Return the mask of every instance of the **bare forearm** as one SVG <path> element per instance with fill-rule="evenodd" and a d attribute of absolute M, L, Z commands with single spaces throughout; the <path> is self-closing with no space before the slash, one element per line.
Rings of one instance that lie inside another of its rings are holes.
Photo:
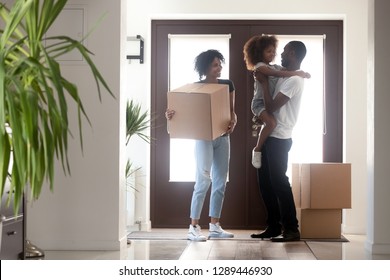
<path fill-rule="evenodd" d="M 230 92 L 230 107 L 231 119 L 228 127 L 227 134 L 228 134 L 232 133 L 237 123 L 237 116 L 235 112 L 235 91 L 231 91 L 233 92 Z"/>
<path fill-rule="evenodd" d="M 292 71 L 284 70 L 276 70 L 269 67 L 262 66 L 257 70 L 261 72 L 261 73 L 267 76 L 284 77 L 301 76 L 299 77 L 305 78 L 309 78 L 311 77 L 310 74 L 301 70 Z"/>

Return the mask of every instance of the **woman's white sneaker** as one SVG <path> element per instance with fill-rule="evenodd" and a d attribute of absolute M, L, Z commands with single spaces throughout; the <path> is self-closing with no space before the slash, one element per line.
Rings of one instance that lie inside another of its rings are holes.
<path fill-rule="evenodd" d="M 222 228 L 219 223 L 214 224 L 210 223 L 209 226 L 209 237 L 216 238 L 233 238 L 234 236 L 234 234 L 226 231 L 222 229 Z"/>
<path fill-rule="evenodd" d="M 194 241 L 205 241 L 207 240 L 206 236 L 202 235 L 201 231 L 201 227 L 198 225 L 192 226 L 194 225 L 190 225 L 189 228 L 188 234 L 187 235 L 187 239 Z"/>

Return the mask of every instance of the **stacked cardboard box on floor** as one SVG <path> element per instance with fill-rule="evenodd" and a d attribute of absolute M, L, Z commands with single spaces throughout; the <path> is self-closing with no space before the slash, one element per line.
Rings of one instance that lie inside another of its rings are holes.
<path fill-rule="evenodd" d="M 225 133 L 231 120 L 230 103 L 230 97 L 228 85 L 224 84 L 192 83 L 180 87 L 167 93 L 168 108 L 175 111 L 174 117 L 168 121 L 168 131 L 171 138 L 195 139 L 204 140 L 213 140 Z"/>
<path fill-rule="evenodd" d="M 292 165 L 292 189 L 297 210 L 297 217 L 299 221 L 301 234 L 301 238 L 341 238 L 342 209 L 351 208 L 351 164 L 345 163 L 297 163 Z"/>

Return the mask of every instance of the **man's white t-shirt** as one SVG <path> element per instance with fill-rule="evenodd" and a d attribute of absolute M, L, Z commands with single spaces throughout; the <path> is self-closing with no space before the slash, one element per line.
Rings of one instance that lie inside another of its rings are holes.
<path fill-rule="evenodd" d="M 275 90 L 273 96 L 275 97 L 279 92 L 287 96 L 290 100 L 278 110 L 273 113 L 274 117 L 276 118 L 277 124 L 276 128 L 272 132 L 270 136 L 275 137 L 281 139 L 286 139 L 291 138 L 293 129 L 297 121 L 300 107 L 301 99 L 302 94 L 304 86 L 304 78 L 297 76 L 291 76 L 293 77 L 279 78 L 279 79 L 275 87 Z"/>

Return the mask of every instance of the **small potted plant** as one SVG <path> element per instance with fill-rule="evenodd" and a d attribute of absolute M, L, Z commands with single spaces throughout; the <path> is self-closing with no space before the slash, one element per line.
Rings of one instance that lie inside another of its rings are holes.
<path fill-rule="evenodd" d="M 128 145 L 131 137 L 135 135 L 139 137 L 149 144 L 151 140 L 150 136 L 146 135 L 144 132 L 149 126 L 149 122 L 150 122 L 147 111 L 141 112 L 141 107 L 138 103 L 137 105 L 133 100 L 129 100 L 126 105 L 126 145 Z M 127 195 L 128 225 L 131 226 L 135 223 L 134 217 L 135 213 L 135 195 L 138 190 L 136 186 L 136 172 L 142 168 L 140 167 L 134 167 L 129 158 L 127 161 L 125 173 L 126 179 L 126 185 L 128 193 Z M 138 225 L 141 227 L 141 224 Z"/>

